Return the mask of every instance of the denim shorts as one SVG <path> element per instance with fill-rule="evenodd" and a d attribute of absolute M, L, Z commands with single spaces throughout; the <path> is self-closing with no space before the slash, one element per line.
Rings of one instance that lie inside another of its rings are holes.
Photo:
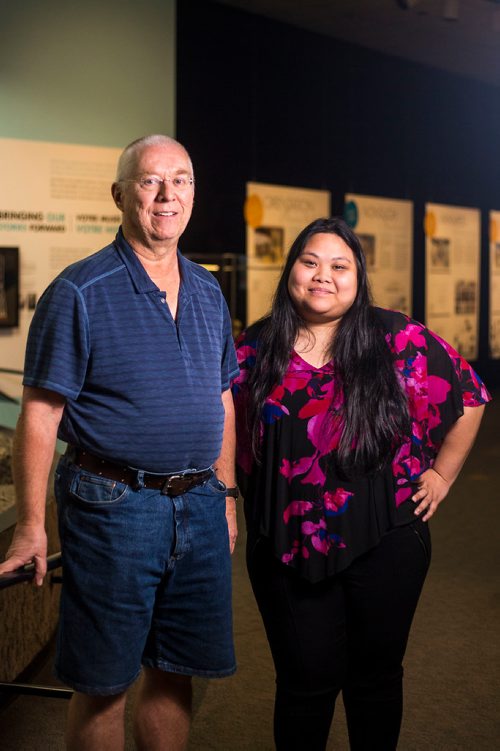
<path fill-rule="evenodd" d="M 231 561 L 225 510 L 225 486 L 214 476 L 204 484 L 174 498 L 151 489 L 136 490 L 129 486 L 82 470 L 62 458 L 54 474 L 63 564 L 63 579 L 55 670 L 59 679 L 76 690 L 87 694 L 108 695 L 122 692 L 136 679 L 143 665 L 189 676 L 219 677 L 234 674 L 235 664 L 232 629 L 231 584 Z"/>

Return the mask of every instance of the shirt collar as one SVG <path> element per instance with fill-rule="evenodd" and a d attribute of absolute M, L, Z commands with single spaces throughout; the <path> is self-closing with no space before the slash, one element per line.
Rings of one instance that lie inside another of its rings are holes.
<path fill-rule="evenodd" d="M 121 227 L 118 230 L 114 243 L 116 249 L 127 269 L 133 284 L 138 293 L 148 293 L 157 291 L 158 287 L 151 279 L 142 265 L 135 252 L 124 236 Z M 181 290 L 182 296 L 186 295 L 190 295 L 194 293 L 193 282 L 193 276 L 190 267 L 189 261 L 183 257 L 178 248 L 177 254 L 181 278 Z"/>
<path fill-rule="evenodd" d="M 310 364 L 294 350 L 291 353 L 288 371 L 289 373 L 294 372 L 314 372 L 327 374 L 328 373 L 334 373 L 335 370 L 333 361 L 327 362 L 321 367 Z"/>

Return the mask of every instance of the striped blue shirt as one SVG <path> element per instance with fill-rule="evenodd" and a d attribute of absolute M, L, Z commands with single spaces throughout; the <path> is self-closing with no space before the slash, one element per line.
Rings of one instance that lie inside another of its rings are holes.
<path fill-rule="evenodd" d="M 209 272 L 178 254 L 181 275 L 177 319 L 173 319 L 165 297 L 148 275 L 120 230 L 114 242 L 93 255 L 68 267 L 50 285 L 39 300 L 30 329 L 26 352 L 24 385 L 52 390 L 67 397 L 58 438 L 108 459 L 152 472 L 163 473 L 206 468 L 214 462 L 220 453 L 224 420 L 221 394 L 239 372 L 234 351 L 229 313 L 218 283 Z"/>

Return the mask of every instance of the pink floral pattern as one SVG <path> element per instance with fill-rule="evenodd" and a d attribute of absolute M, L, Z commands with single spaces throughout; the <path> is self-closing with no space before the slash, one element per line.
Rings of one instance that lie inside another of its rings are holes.
<path fill-rule="evenodd" d="M 408 398 L 411 420 L 411 432 L 397 450 L 391 465 L 377 478 L 362 477 L 350 482 L 335 475 L 328 457 L 338 444 L 342 428 L 340 418 L 341 396 L 335 386 L 334 362 L 319 368 L 311 366 L 295 352 L 291 353 L 289 367 L 282 381 L 268 397 L 262 416 L 262 459 L 258 465 L 253 461 L 246 421 L 248 393 L 245 382 L 254 363 L 261 324 L 256 324 L 241 335 L 236 344 L 241 374 L 233 384 L 238 433 L 237 458 L 240 485 L 244 490 L 247 524 L 256 532 L 272 538 L 276 555 L 286 564 L 298 569 L 305 578 L 316 581 L 346 567 L 352 559 L 377 543 L 383 533 L 394 526 L 413 520 L 412 494 L 420 474 L 432 465 L 446 433 L 467 406 L 479 405 L 489 400 L 489 394 L 480 379 L 467 362 L 443 340 L 420 324 L 399 313 L 377 309 L 386 327 L 386 341 L 394 357 L 395 368 Z"/>

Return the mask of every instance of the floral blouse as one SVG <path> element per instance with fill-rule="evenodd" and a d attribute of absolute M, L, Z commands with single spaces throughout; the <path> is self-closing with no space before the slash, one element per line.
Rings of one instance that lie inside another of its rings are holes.
<path fill-rule="evenodd" d="M 249 532 L 271 539 L 276 557 L 314 583 L 346 568 L 354 559 L 378 543 L 382 535 L 395 527 L 415 521 L 414 504 L 411 500 L 420 474 L 431 467 L 448 430 L 463 413 L 463 406 L 478 406 L 490 400 L 487 390 L 470 365 L 441 338 L 404 314 L 376 308 L 385 328 L 387 344 L 393 354 L 395 367 L 408 398 L 412 429 L 397 451 L 391 464 L 374 476 L 361 476 L 349 481 L 337 476 L 328 457 L 338 444 L 340 430 L 332 427 L 330 405 L 336 398 L 334 363 L 330 362 L 319 368 L 310 365 L 293 350 L 286 375 L 267 398 L 262 416 L 260 464 L 253 461 L 246 419 L 248 396 L 246 381 L 254 363 L 261 323 L 254 324 L 241 335 L 236 343 L 240 372 L 233 385 L 237 424 L 237 455 L 238 481 L 245 499 L 245 514 Z"/>

